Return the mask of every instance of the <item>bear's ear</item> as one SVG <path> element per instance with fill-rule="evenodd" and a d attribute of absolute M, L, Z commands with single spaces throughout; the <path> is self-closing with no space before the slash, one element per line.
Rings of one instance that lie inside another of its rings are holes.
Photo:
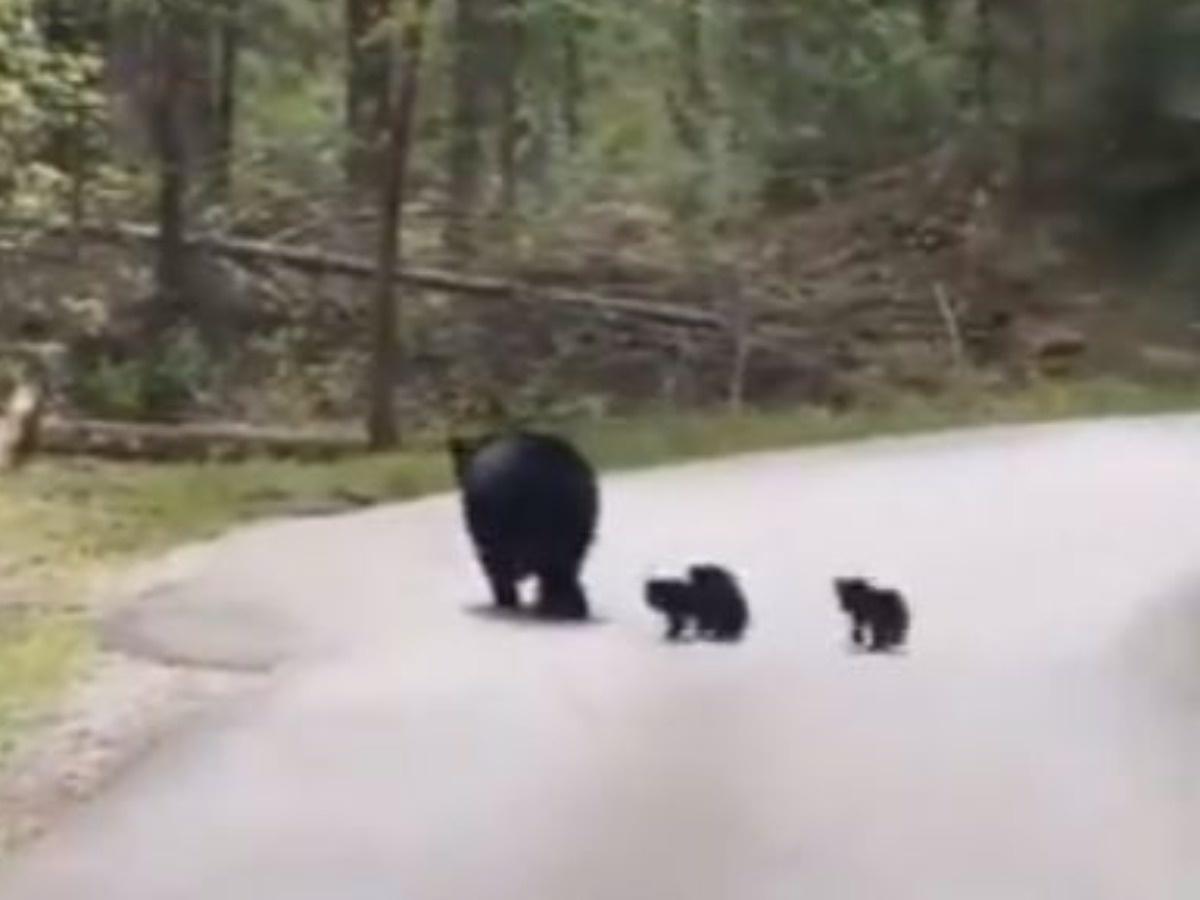
<path fill-rule="evenodd" d="M 447 447 L 453 463 L 456 478 L 460 480 L 470 462 L 481 449 L 496 438 L 491 432 L 468 437 L 453 435 L 447 439 Z"/>

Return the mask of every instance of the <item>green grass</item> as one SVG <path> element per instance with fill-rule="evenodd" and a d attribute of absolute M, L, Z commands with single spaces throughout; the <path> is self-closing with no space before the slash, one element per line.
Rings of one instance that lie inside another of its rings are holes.
<path fill-rule="evenodd" d="M 92 645 L 89 629 L 79 617 L 60 614 L 23 615 L 19 614 L 0 621 L 0 760 L 4 759 L 11 750 L 18 735 L 33 722 L 38 711 L 51 701 L 84 667 Z"/>
<path fill-rule="evenodd" d="M 935 397 L 898 395 L 871 407 L 840 414 L 817 408 L 803 408 L 788 412 L 674 416 L 595 423 L 569 430 L 604 468 L 630 468 L 753 451 L 853 441 L 877 436 L 910 434 L 973 426 L 1045 422 L 1076 418 L 1093 418 L 1200 410 L 1200 385 L 1147 385 L 1116 379 L 1096 379 L 1072 383 L 1042 382 L 1018 392 L 987 392 L 968 385 Z"/>
<path fill-rule="evenodd" d="M 86 622 L 62 617 L 61 608 L 86 596 L 95 578 L 138 557 L 154 554 L 177 544 L 216 535 L 238 523 L 333 502 L 350 495 L 369 502 L 405 499 L 448 488 L 452 477 L 439 441 L 427 439 L 402 452 L 322 464 L 263 462 L 158 465 L 41 461 L 0 483 L 0 616 L 6 599 L 21 597 L 46 610 L 0 632 L 0 734 L 13 727 L 15 712 L 51 698 L 77 668 L 89 647 Z M 899 395 L 845 415 L 816 409 L 738 415 L 665 415 L 561 425 L 604 468 L 629 468 L 749 451 L 854 440 L 870 436 L 922 432 L 967 425 L 1046 421 L 1075 417 L 1155 413 L 1199 408 L 1200 388 L 1188 385 L 1142 385 L 1112 379 L 1070 383 L 1042 383 L 1019 392 L 991 392 L 967 385 L 934 398 Z"/>
<path fill-rule="evenodd" d="M 58 564 L 65 554 L 68 567 L 160 550 L 183 541 L 216 534 L 231 524 L 271 514 L 342 502 L 348 494 L 366 501 L 414 496 L 447 484 L 449 474 L 440 453 L 415 451 L 389 456 L 363 457 L 331 464 L 305 464 L 274 461 L 166 465 L 41 461 L 10 480 L 2 489 L 7 508 L 0 510 L 0 533 L 18 530 L 18 542 L 31 550 L 48 550 Z"/>

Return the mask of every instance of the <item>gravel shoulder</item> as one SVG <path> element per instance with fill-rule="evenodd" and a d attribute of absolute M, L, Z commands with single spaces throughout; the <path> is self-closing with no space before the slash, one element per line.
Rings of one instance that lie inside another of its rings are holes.
<path fill-rule="evenodd" d="M 153 749 L 163 737 L 187 725 L 215 703 L 247 686 L 249 675 L 165 666 L 115 653 L 103 653 L 89 674 L 54 712 L 24 735 L 0 777 L 0 857 L 14 852 L 43 834 L 64 812 L 96 795 L 103 787 Z"/>
<path fill-rule="evenodd" d="M 59 700 L 50 705 L 23 730 L 0 770 L 0 860 L 43 835 L 65 812 L 95 796 L 108 784 L 150 752 L 162 739 L 188 726 L 215 705 L 261 679 L 249 673 L 175 665 L 114 650 L 100 650 Z M 202 567 L 208 547 L 198 544 L 175 551 L 162 559 L 137 566 L 115 578 L 107 588 L 97 592 L 90 607 L 108 610 L 134 608 L 150 596 L 191 576 Z"/>

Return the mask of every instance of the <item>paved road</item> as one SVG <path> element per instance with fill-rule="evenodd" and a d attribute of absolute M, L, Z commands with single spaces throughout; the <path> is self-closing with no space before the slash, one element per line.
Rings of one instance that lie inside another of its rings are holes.
<path fill-rule="evenodd" d="M 117 786 L 0 875 L 0 900 L 399 900 L 716 900 L 1109 900 L 1195 900 L 1200 883 L 1200 420 L 1168 419 L 981 432 L 740 459 L 613 478 L 606 486 L 603 532 L 588 578 L 603 624 L 559 627 L 506 624 L 465 611 L 484 597 L 450 498 L 337 519 L 260 527 L 217 545 L 200 574 L 153 597 L 115 630 L 126 643 L 181 659 L 250 667 L 278 663 L 274 679 L 198 728 L 169 742 Z M 666 647 L 638 592 L 646 572 L 716 555 L 743 571 L 756 619 L 744 645 Z M 916 608 L 912 651 L 897 659 L 849 655 L 829 587 L 830 576 L 860 570 L 906 587 Z"/>

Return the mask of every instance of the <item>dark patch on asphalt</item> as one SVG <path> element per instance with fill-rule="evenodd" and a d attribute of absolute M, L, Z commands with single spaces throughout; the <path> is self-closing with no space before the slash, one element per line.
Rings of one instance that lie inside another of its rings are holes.
<path fill-rule="evenodd" d="M 303 649 L 297 630 L 274 610 L 252 602 L 217 598 L 192 590 L 163 587 L 144 593 L 138 600 L 106 617 L 99 625 L 99 637 L 103 648 L 168 666 L 248 673 L 268 672 Z"/>
<path fill-rule="evenodd" d="M 467 613 L 478 618 L 520 627 L 541 628 L 566 628 L 571 629 L 608 624 L 608 620 L 600 617 L 592 616 L 585 619 L 558 619 L 539 616 L 534 607 L 525 606 L 514 609 L 499 608 L 492 604 L 478 604 L 465 607 Z"/>

